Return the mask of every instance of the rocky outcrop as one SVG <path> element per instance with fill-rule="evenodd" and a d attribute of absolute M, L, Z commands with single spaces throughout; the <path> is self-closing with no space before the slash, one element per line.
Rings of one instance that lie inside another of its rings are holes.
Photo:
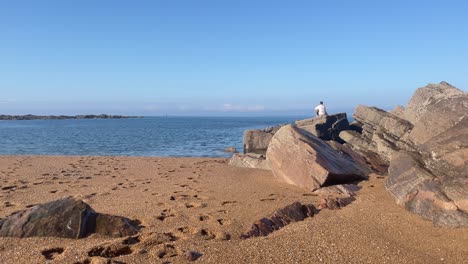
<path fill-rule="evenodd" d="M 466 95 L 466 93 L 449 84 L 446 82 L 442 82 L 438 84 L 428 84 L 427 86 L 417 89 L 410 100 L 406 107 L 404 111 L 404 118 L 415 125 L 421 118 L 425 114 L 430 111 L 431 106 L 438 102 L 442 100 L 459 97 L 460 96 Z"/>
<path fill-rule="evenodd" d="M 266 217 L 256 221 L 252 226 L 249 231 L 241 235 L 241 238 L 245 239 L 253 237 L 262 236 L 266 236 L 275 231 L 280 229 L 289 224 L 295 222 L 303 221 L 306 217 L 311 217 L 318 212 L 312 204 L 303 205 L 298 202 L 296 202 L 283 208 L 279 209 L 273 213 L 270 217 Z"/>
<path fill-rule="evenodd" d="M 295 121 L 295 125 L 324 140 L 334 140 L 343 143 L 343 142 L 339 137 L 339 133 L 350 128 L 346 113 L 341 113 L 333 115 L 322 116 L 301 120 Z M 261 154 L 264 155 L 267 150 L 271 140 L 274 135 L 283 125 L 273 127 L 269 127 L 264 129 L 252 130 L 246 130 L 244 133 L 244 154 L 249 153 Z"/>
<path fill-rule="evenodd" d="M 252 153 L 249 153 L 245 154 L 234 154 L 229 161 L 229 165 L 240 167 L 251 168 L 264 169 L 269 170 L 270 168 L 266 160 L 266 159 L 265 155 L 256 154 Z"/>
<path fill-rule="evenodd" d="M 244 133 L 244 153 L 265 154 L 271 139 L 275 133 L 279 130 L 281 126 L 274 127 L 269 127 L 264 129 L 256 130 L 246 130 Z"/>
<path fill-rule="evenodd" d="M 317 137 L 324 140 L 333 140 L 338 142 L 343 143 L 339 136 L 339 133 L 344 130 L 349 130 L 349 124 L 346 113 L 339 113 L 339 114 L 320 116 L 312 118 L 301 120 L 296 121 L 295 124 L 300 128 L 307 131 Z"/>
<path fill-rule="evenodd" d="M 285 125 L 277 132 L 272 139 L 267 152 L 267 160 L 275 176 L 280 180 L 312 191 L 324 186 L 342 183 L 348 183 L 355 180 L 364 179 L 368 172 L 367 168 L 363 167 L 348 156 L 340 153 L 323 141 L 308 132 L 293 125 Z"/>
<path fill-rule="evenodd" d="M 372 153 L 379 155 L 384 162 L 388 165 L 389 162 L 393 153 L 402 150 L 406 150 L 410 151 L 414 150 L 412 144 L 408 142 L 407 137 L 413 126 L 411 123 L 385 111 L 379 108 L 360 105 L 356 109 L 355 113 L 353 116 L 355 120 L 362 124 L 362 134 L 355 131 L 342 131 L 339 136 L 346 142 L 350 144 L 353 148 L 364 156 L 374 155 Z"/>
<path fill-rule="evenodd" d="M 455 227 L 468 225 L 468 94 L 456 88 L 445 82 L 438 84 L 430 84 L 417 90 L 406 107 L 398 107 L 390 113 L 374 107 L 358 106 L 353 118 L 362 125 L 362 133 L 355 131 L 341 131 L 340 136 L 352 149 L 360 154 L 374 167 L 375 163 L 370 162 L 369 157 L 377 158 L 377 165 L 383 165 L 378 159 L 382 160 L 385 165 L 389 165 L 386 189 L 396 198 L 397 202 L 410 211 L 438 225 Z"/>
<path fill-rule="evenodd" d="M 96 233 L 103 236 L 118 237 L 132 235 L 137 233 L 137 227 L 131 224 L 132 221 L 123 217 L 96 213 L 89 205 L 80 200 L 70 197 L 39 205 L 30 208 L 16 213 L 0 220 L 0 236 L 5 237 L 28 237 L 41 236 L 71 238 L 82 238 L 87 236 L 92 233 Z"/>
<path fill-rule="evenodd" d="M 461 177 L 449 177 L 442 175 L 435 175 L 425 167 L 420 158 L 411 153 L 401 152 L 393 157 L 389 170 L 389 176 L 386 185 L 387 190 L 396 198 L 398 204 L 402 205 L 408 210 L 419 215 L 425 219 L 432 221 L 436 225 L 456 227 L 463 226 L 468 226 L 467 200 L 468 196 L 468 178 L 464 175 L 458 175 Z"/>
<path fill-rule="evenodd" d="M 459 174 L 465 172 L 468 176 L 468 115 L 454 126 L 445 131 L 424 144 L 419 146 L 419 148 L 426 158 L 426 164 L 431 170 L 436 171 L 440 174 L 452 173 Z"/>
<path fill-rule="evenodd" d="M 459 123 L 462 118 L 468 115 L 468 93 L 463 94 L 447 98 L 443 98 L 438 100 L 432 100 L 431 103 L 427 104 L 424 112 L 420 112 L 414 123 L 414 127 L 409 136 L 410 140 L 417 145 L 420 145 L 425 143 L 432 138 L 440 134 Z"/>

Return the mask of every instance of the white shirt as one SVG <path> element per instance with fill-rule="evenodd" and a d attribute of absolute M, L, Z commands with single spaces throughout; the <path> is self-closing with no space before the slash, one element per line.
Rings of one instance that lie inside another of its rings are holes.
<path fill-rule="evenodd" d="M 319 105 L 315 108 L 315 111 L 318 111 L 318 115 L 320 116 L 327 115 L 326 108 L 324 105 L 321 104 Z"/>

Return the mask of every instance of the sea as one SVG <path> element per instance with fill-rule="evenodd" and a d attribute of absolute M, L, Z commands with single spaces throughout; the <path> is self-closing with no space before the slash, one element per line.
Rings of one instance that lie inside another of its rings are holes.
<path fill-rule="evenodd" d="M 227 153 L 223 150 L 228 147 L 235 147 L 239 152 L 243 152 L 243 134 L 245 130 L 262 128 L 283 124 L 287 124 L 306 117 L 174 117 L 151 117 L 120 119 L 80 119 L 58 120 L 34 120 L 0 121 L 0 155 L 68 155 L 91 156 L 148 156 L 171 157 L 229 157 L 233 153 Z"/>

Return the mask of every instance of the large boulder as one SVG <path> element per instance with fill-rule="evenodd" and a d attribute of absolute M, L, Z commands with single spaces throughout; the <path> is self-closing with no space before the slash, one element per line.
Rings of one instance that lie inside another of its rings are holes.
<path fill-rule="evenodd" d="M 439 171 L 439 173 L 466 173 L 468 178 L 468 115 L 454 126 L 428 141 L 424 144 L 420 145 L 419 148 L 428 158 L 426 164 L 433 170 Z"/>
<path fill-rule="evenodd" d="M 396 143 L 412 144 L 413 150 L 409 152 L 402 149 L 391 157 L 386 188 L 396 199 L 398 203 L 404 205 L 406 209 L 421 216 L 437 225 L 456 227 L 468 225 L 468 94 L 444 82 L 438 84 L 431 84 L 416 91 L 403 112 L 403 116 L 413 123 L 413 128 Z"/>
<path fill-rule="evenodd" d="M 244 153 L 248 153 L 265 154 L 271 139 L 275 133 L 279 130 L 281 126 L 276 126 L 274 127 L 269 127 L 264 129 L 252 130 L 246 130 L 244 133 L 243 146 L 244 144 Z"/>
<path fill-rule="evenodd" d="M 315 136 L 324 140 L 332 140 L 337 141 L 341 143 L 343 142 L 339 137 L 339 133 L 344 130 L 349 130 L 349 122 L 346 113 L 339 113 L 339 114 L 320 116 L 312 118 L 301 120 L 296 121 L 295 124 L 300 128 L 305 130 L 309 132 Z"/>
<path fill-rule="evenodd" d="M 295 124 L 299 127 L 324 140 L 334 140 L 343 143 L 344 141 L 339 138 L 339 134 L 341 131 L 350 129 L 349 122 L 346 113 L 340 113 L 338 114 L 322 116 L 300 120 L 295 121 Z M 264 129 L 250 130 L 245 130 L 243 139 L 244 147 L 244 154 L 251 153 L 264 155 L 268 148 L 270 141 L 274 135 L 283 125 L 278 125 L 280 126 L 268 127 Z"/>
<path fill-rule="evenodd" d="M 432 112 L 430 109 L 433 104 L 441 100 L 452 98 L 464 95 L 466 95 L 466 93 L 449 84 L 446 82 L 442 82 L 438 84 L 429 84 L 416 90 L 409 102 L 404 110 L 404 118 L 414 124 L 416 124 L 420 119 L 420 118 L 428 112 Z"/>
<path fill-rule="evenodd" d="M 246 153 L 248 154 L 234 154 L 229 161 L 229 165 L 240 167 L 251 168 L 264 169 L 269 170 L 270 168 L 266 160 L 266 159 L 265 155 L 250 153 Z"/>
<path fill-rule="evenodd" d="M 29 237 L 40 236 L 70 238 L 82 238 L 87 236 L 92 233 L 97 233 L 104 236 L 117 237 L 132 235 L 137 233 L 137 228 L 131 224 L 132 221 L 123 217 L 96 213 L 89 205 L 78 199 L 68 197 L 32 207 L 28 209 L 21 211 L 0 220 L 0 236 L 5 237 Z"/>
<path fill-rule="evenodd" d="M 408 210 L 419 215 L 425 219 L 432 221 L 435 225 L 455 227 L 468 226 L 468 179 L 465 170 L 464 175 L 434 175 L 433 172 L 425 167 L 423 162 L 419 156 L 413 153 L 402 152 L 401 151 L 392 158 L 389 169 L 389 176 L 386 183 L 386 188 L 396 199 L 398 204 L 403 205 Z"/>
<path fill-rule="evenodd" d="M 368 172 L 367 168 L 354 161 L 349 155 L 341 154 L 326 143 L 312 134 L 293 125 L 285 125 L 272 137 L 267 153 L 267 160 L 275 176 L 282 181 L 305 188 L 312 191 L 324 186 L 351 182 L 357 180 L 364 179 Z"/>
<path fill-rule="evenodd" d="M 426 106 L 426 112 L 420 115 L 415 123 L 413 128 L 409 136 L 410 140 L 417 145 L 420 145 L 425 143 L 432 138 L 440 134 L 446 130 L 456 125 L 464 117 L 468 115 L 468 93 L 455 96 L 454 97 L 441 99 L 437 101 L 431 101 L 432 103 Z"/>
<path fill-rule="evenodd" d="M 412 143 L 408 141 L 408 134 L 414 126 L 411 123 L 394 115 L 376 107 L 370 107 L 359 105 L 352 117 L 362 125 L 362 133 L 358 133 L 354 131 L 344 131 L 340 133 L 340 137 L 349 144 L 356 150 L 363 154 L 374 153 L 378 155 L 388 164 L 393 154 L 401 150 L 414 151 L 414 148 Z"/>

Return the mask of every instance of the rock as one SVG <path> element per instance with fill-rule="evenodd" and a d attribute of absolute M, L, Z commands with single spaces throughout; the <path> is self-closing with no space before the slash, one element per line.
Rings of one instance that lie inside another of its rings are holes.
<path fill-rule="evenodd" d="M 373 144 L 371 140 L 366 138 L 361 134 L 355 131 L 348 130 L 340 132 L 340 136 L 346 143 L 340 146 L 343 151 L 351 155 L 354 160 L 368 167 L 373 171 L 380 174 L 386 174 L 388 170 L 388 160 L 385 158 L 383 158 L 377 154 L 377 148 Z M 356 154 L 354 154 L 347 148 L 351 148 Z"/>
<path fill-rule="evenodd" d="M 131 225 L 129 220 L 123 217 L 107 215 L 101 215 L 97 213 L 88 205 L 82 201 L 71 197 L 67 197 L 62 199 L 39 205 L 34 206 L 25 210 L 16 213 L 0 220 L 0 236 L 5 237 L 28 237 L 41 236 L 71 238 L 82 238 L 92 233 L 97 233 L 106 236 L 119 236 L 137 233 L 137 228 Z"/>
<path fill-rule="evenodd" d="M 341 131 L 339 135 L 344 141 L 354 147 L 352 148 L 354 149 L 363 152 L 376 148 L 372 145 L 372 141 L 369 139 L 364 137 L 362 134 L 355 131 L 349 130 L 344 130 L 346 131 Z"/>
<path fill-rule="evenodd" d="M 428 157 L 426 164 L 433 170 L 438 171 L 438 174 L 451 173 L 459 173 L 468 172 L 468 116 L 466 116 L 454 126 L 447 130 L 420 146 L 420 150 Z"/>
<path fill-rule="evenodd" d="M 349 124 L 346 113 L 338 113 L 340 114 L 322 116 L 301 120 L 296 121 L 295 123 L 298 127 L 307 131 L 317 137 L 324 140 L 333 140 L 342 143 L 344 142 L 339 138 L 339 133 L 343 130 L 349 129 Z"/>
<path fill-rule="evenodd" d="M 318 212 L 312 204 L 304 205 L 298 202 L 295 202 L 292 204 L 277 210 L 268 218 L 263 218 L 258 220 L 254 223 L 249 231 L 241 235 L 241 238 L 246 239 L 251 237 L 262 236 L 266 236 L 275 231 L 280 229 L 285 226 L 291 223 L 296 222 L 303 221 L 306 217 L 311 217 Z"/>
<path fill-rule="evenodd" d="M 396 151 L 390 159 L 389 175 L 386 185 L 387 190 L 396 198 L 398 204 L 403 205 L 408 210 L 419 215 L 423 218 L 431 221 L 436 225 L 453 227 L 468 226 L 468 115 L 468 94 L 442 81 L 440 84 L 431 84 L 416 91 L 404 111 L 403 116 L 412 122 L 413 128 L 398 141 L 394 142 Z M 404 144 L 411 145 L 411 148 L 403 148 Z"/>
<path fill-rule="evenodd" d="M 348 132 L 341 134 L 344 141 L 352 145 L 353 149 L 357 149 L 363 153 L 367 153 L 372 152 L 377 154 L 388 164 L 393 154 L 401 150 L 414 151 L 413 145 L 407 138 L 409 133 L 413 127 L 411 123 L 407 121 L 376 107 L 369 107 L 361 105 L 356 108 L 355 114 L 353 116 L 357 121 L 363 124 L 362 136 L 358 136 L 355 134 Z"/>
<path fill-rule="evenodd" d="M 267 153 L 267 160 L 275 176 L 279 179 L 287 183 L 302 187 L 312 191 L 324 186 L 343 183 L 347 183 L 365 178 L 368 170 L 356 162 L 352 160 L 349 156 L 341 154 L 328 145 L 322 140 L 303 130 L 291 125 L 285 125 L 274 136 L 271 141 Z"/>
<path fill-rule="evenodd" d="M 237 153 L 237 149 L 234 147 L 227 147 L 229 148 L 225 148 L 224 151 L 224 152 L 231 153 Z"/>
<path fill-rule="evenodd" d="M 331 197 L 323 198 L 320 203 L 319 208 L 321 210 L 326 209 L 335 210 L 340 209 L 348 205 L 354 201 L 355 201 L 355 197 L 349 196 L 351 197 Z"/>
<path fill-rule="evenodd" d="M 348 197 L 355 196 L 357 191 L 358 191 L 362 188 L 361 187 L 353 184 L 343 184 L 339 185 L 335 185 L 327 187 L 323 187 L 314 191 L 315 194 L 322 196 L 346 196 Z"/>
<path fill-rule="evenodd" d="M 442 82 L 438 84 L 428 84 L 427 86 L 417 89 L 410 100 L 405 109 L 404 113 L 405 119 L 416 125 L 420 118 L 428 112 L 429 108 L 437 102 L 446 99 L 466 95 L 466 93 L 449 84 L 446 82 Z"/>
<path fill-rule="evenodd" d="M 196 261 L 200 256 L 201 258 L 202 254 L 198 252 L 192 250 L 188 250 L 185 252 L 185 256 L 188 261 Z"/>
<path fill-rule="evenodd" d="M 349 130 L 359 132 L 357 133 L 362 133 L 362 128 L 363 124 L 357 121 L 354 121 L 349 124 Z M 340 133 L 341 135 L 341 132 Z"/>
<path fill-rule="evenodd" d="M 229 161 L 229 164 L 233 166 L 249 168 L 253 168 L 270 170 L 270 168 L 266 160 L 265 155 L 256 154 L 252 153 L 248 153 L 246 154 L 234 154 Z"/>
<path fill-rule="evenodd" d="M 456 125 L 464 117 L 468 115 L 468 93 L 458 95 L 447 98 L 442 98 L 437 100 L 433 99 L 426 104 L 423 111 L 418 112 L 417 118 L 414 122 L 414 127 L 409 136 L 410 140 L 417 145 L 423 144 L 432 138 L 442 133 L 446 130 Z"/>
<path fill-rule="evenodd" d="M 397 140 L 399 139 L 409 131 L 413 128 L 413 125 L 409 122 L 385 111 L 376 107 L 370 107 L 359 105 L 356 109 L 353 118 L 359 122 L 363 124 L 363 130 L 369 133 L 377 132 L 384 133 L 390 137 Z"/>
<path fill-rule="evenodd" d="M 394 109 L 390 111 L 390 113 L 402 119 L 405 119 L 405 113 L 404 115 L 405 108 L 403 106 L 399 105 L 397 105 Z"/>
<path fill-rule="evenodd" d="M 269 127 L 264 129 L 256 130 L 246 130 L 244 133 L 244 153 L 248 153 L 265 154 L 271 139 L 276 132 L 278 131 L 281 126 L 277 126 L 275 127 Z"/>
<path fill-rule="evenodd" d="M 123 237 L 133 235 L 137 233 L 137 227 L 131 223 L 134 222 L 124 217 L 105 214 L 97 214 L 95 222 L 95 233 L 108 237 Z"/>
<path fill-rule="evenodd" d="M 466 171 L 461 175 L 435 175 L 425 167 L 420 157 L 413 153 L 400 152 L 393 157 L 389 169 L 389 176 L 386 185 L 387 190 L 396 198 L 398 204 L 404 205 L 406 209 L 421 216 L 422 218 L 432 221 L 435 225 L 455 227 L 468 226 L 467 200 L 468 196 L 468 179 L 466 176 Z"/>

